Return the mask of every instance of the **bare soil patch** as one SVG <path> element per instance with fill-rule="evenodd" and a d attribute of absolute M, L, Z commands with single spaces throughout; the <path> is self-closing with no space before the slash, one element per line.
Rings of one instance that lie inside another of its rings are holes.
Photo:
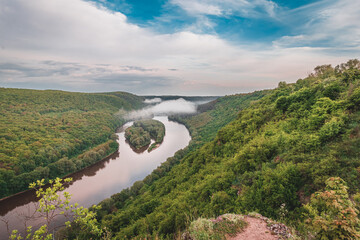
<path fill-rule="evenodd" d="M 234 237 L 229 237 L 226 239 L 231 240 L 278 240 L 279 238 L 278 236 L 273 233 L 267 228 L 267 224 L 263 219 L 252 217 L 247 216 L 246 215 L 245 220 L 248 224 L 249 225 L 245 228 L 243 232 L 241 232 Z"/>

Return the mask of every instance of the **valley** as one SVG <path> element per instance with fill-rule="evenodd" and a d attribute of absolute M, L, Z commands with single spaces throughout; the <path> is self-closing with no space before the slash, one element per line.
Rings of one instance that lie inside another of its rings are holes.
<path fill-rule="evenodd" d="M 3 154 L 1 177 L 5 195 L 15 191 L 17 184 L 13 179 L 24 178 L 28 181 L 55 176 L 64 176 L 86 166 L 82 165 L 83 159 L 95 168 L 86 176 L 86 168 L 68 189 L 74 196 L 74 200 L 85 206 L 98 202 L 101 208 L 92 208 L 96 216 L 96 226 L 110 232 L 114 239 L 154 238 L 163 239 L 177 239 L 183 234 L 194 236 L 200 233 L 190 227 L 197 223 L 213 221 L 224 214 L 251 215 L 261 214 L 267 218 L 286 223 L 300 239 L 307 239 L 311 233 L 318 238 L 324 236 L 330 239 L 341 234 L 347 239 L 356 239 L 360 236 L 358 212 L 360 200 L 360 129 L 360 62 L 355 59 L 334 67 L 327 65 L 318 66 L 308 76 L 293 83 L 280 82 L 275 89 L 219 97 L 200 106 L 183 98 L 164 100 L 159 96 L 149 99 L 133 96 L 140 105 L 124 109 L 112 93 L 95 95 L 107 101 L 94 101 L 85 108 L 81 104 L 76 108 L 60 110 L 47 104 L 45 112 L 39 112 L 35 105 L 28 110 L 18 95 L 11 93 L 10 101 L 2 101 L 7 117 L 2 120 L 7 126 L 2 130 Z M 124 128 L 132 126 L 134 119 L 136 127 L 143 126 L 143 132 L 138 132 L 139 136 L 147 135 L 143 124 L 136 124 L 137 119 L 154 117 L 165 125 L 164 139 L 155 151 L 136 153 L 125 141 L 124 129 L 114 137 L 115 130 L 126 122 Z M 70 134 L 73 121 L 84 126 L 83 130 L 90 129 L 94 135 L 99 132 L 101 141 L 92 141 L 90 145 L 75 153 L 71 151 L 56 152 L 52 162 L 40 161 L 41 145 L 47 142 L 45 138 L 56 139 L 49 134 L 62 134 L 64 140 L 68 139 L 66 133 Z M 84 239 L 97 238 L 92 231 L 80 231 L 75 227 L 61 231 L 62 236 L 74 236 Z M 92 165 L 115 150 L 119 144 L 119 156 L 99 162 L 100 169 Z M 19 143 L 26 151 L 11 155 L 9 149 Z M 18 122 L 33 128 L 33 132 L 20 128 Z M 70 121 L 65 114 L 79 114 Z M 170 152 L 167 144 L 171 142 L 176 143 Z M 107 106 L 109 97 L 114 105 Z M 56 106 L 64 100 L 51 103 Z M 123 175 L 126 183 L 120 183 Z M 5 92 L 18 90 L 1 89 Z M 10 117 L 17 121 L 9 122 Z M 46 134 L 41 137 L 35 134 Z"/>
<path fill-rule="evenodd" d="M 114 154 L 82 170 L 67 176 L 74 179 L 65 190 L 72 195 L 72 203 L 78 203 L 82 206 L 89 207 L 114 194 L 122 190 L 130 187 L 138 181 L 142 180 L 168 158 L 173 156 L 179 150 L 187 146 L 190 140 L 190 136 L 187 130 L 183 125 L 173 122 L 168 121 L 166 116 L 163 116 L 154 118 L 164 124 L 166 129 L 166 133 L 162 143 L 157 149 L 151 152 L 136 153 L 125 140 L 124 132 L 126 128 L 131 126 L 133 122 L 129 122 L 122 126 L 118 134 L 117 132 L 119 148 Z M 36 197 L 33 191 L 28 191 L 0 201 L 0 218 L 8 221 L 10 229 L 18 229 L 22 231 L 25 223 L 35 227 L 44 224 L 40 221 L 26 220 L 27 215 L 35 210 L 35 205 Z M 0 221 L 0 239 L 6 239 L 8 235 L 5 224 Z M 66 219 L 59 217 L 51 228 L 63 225 Z"/>

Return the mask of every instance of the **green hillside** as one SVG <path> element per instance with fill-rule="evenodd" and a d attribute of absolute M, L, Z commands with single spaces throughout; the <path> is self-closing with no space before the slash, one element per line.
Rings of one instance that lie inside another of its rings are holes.
<path fill-rule="evenodd" d="M 251 211 L 256 211 L 268 217 L 280 219 L 300 228 L 304 220 L 304 209 L 303 204 L 308 202 L 311 194 L 324 188 L 326 180 L 330 177 L 340 177 L 346 181 L 351 195 L 359 192 L 360 182 L 360 61 L 352 60 L 335 68 L 327 65 L 317 67 L 312 75 L 304 79 L 300 79 L 294 84 L 279 83 L 279 87 L 269 92 L 260 100 L 244 104 L 248 108 L 241 110 L 236 119 L 218 131 L 214 139 L 199 148 L 194 145 L 176 155 L 165 163 L 142 181 L 102 202 L 103 209 L 98 212 L 103 225 L 111 229 L 116 239 L 151 236 L 171 239 L 189 226 L 190 222 L 199 217 L 214 217 L 226 213 L 245 213 Z M 223 108 L 213 109 L 208 113 L 185 120 L 199 142 L 198 146 L 202 145 L 201 141 L 206 141 L 212 138 L 212 131 L 217 130 L 214 126 L 222 126 L 224 122 L 212 117 L 219 110 L 217 116 L 226 118 L 226 113 L 234 109 L 227 109 Z"/>
<path fill-rule="evenodd" d="M 147 203 L 140 209 L 148 209 L 144 212 L 153 212 L 161 200 L 149 195 L 145 189 L 152 188 L 150 189 L 160 188 L 161 184 L 173 177 L 173 173 L 172 169 L 182 165 L 181 161 L 187 157 L 197 153 L 197 150 L 207 142 L 215 137 L 218 130 L 228 123 L 236 119 L 239 111 L 253 104 L 258 100 L 267 95 L 270 91 L 259 91 L 249 94 L 240 94 L 223 97 L 205 106 L 201 106 L 200 109 L 205 109 L 200 114 L 193 116 L 173 116 L 168 119 L 180 122 L 187 126 L 191 133 L 192 139 L 188 147 L 177 152 L 174 157 L 169 158 L 166 162 L 156 169 L 142 181 L 136 182 L 132 187 L 112 196 L 113 197 L 102 202 L 102 208 L 98 213 L 99 218 L 109 219 L 115 217 L 111 215 L 107 215 L 117 209 L 125 210 L 126 209 L 130 211 L 123 212 L 124 216 L 130 213 L 126 221 L 132 221 L 133 217 L 129 216 L 134 213 L 139 217 L 136 208 L 140 206 L 141 200 Z M 114 233 L 119 232 L 120 226 L 114 228 Z M 135 205 L 131 200 L 137 199 Z M 143 217 L 147 213 L 140 213 Z M 147 231 L 140 234 L 149 233 Z M 120 239 L 125 236 L 120 235 Z M 140 197 L 143 192 L 145 195 Z M 186 222 L 184 220 L 182 227 Z M 185 206 L 185 202 L 181 203 Z M 165 212 L 161 214 L 164 216 Z"/>
<path fill-rule="evenodd" d="M 95 94 L 83 93 L 75 93 L 49 90 L 45 91 L 0 88 L 0 198 L 26 189 L 31 182 L 43 178 L 47 179 L 62 176 L 80 169 L 91 164 L 117 149 L 117 144 L 113 135 L 117 127 L 121 126 L 123 121 L 116 113 L 121 109 L 129 110 L 142 107 L 142 98 L 128 93 L 120 92 Z"/>
<path fill-rule="evenodd" d="M 266 95 L 270 91 L 258 91 L 252 93 L 231 95 L 229 96 L 219 98 L 213 101 L 206 104 L 200 105 L 198 108 L 198 112 L 195 116 L 187 115 L 178 115 L 170 116 L 169 119 L 175 121 L 179 122 L 185 125 L 189 130 L 191 134 L 192 138 L 191 144 L 200 145 L 206 142 L 213 140 L 217 133 L 217 131 L 232 121 L 237 117 L 239 111 L 250 106 L 250 104 Z"/>

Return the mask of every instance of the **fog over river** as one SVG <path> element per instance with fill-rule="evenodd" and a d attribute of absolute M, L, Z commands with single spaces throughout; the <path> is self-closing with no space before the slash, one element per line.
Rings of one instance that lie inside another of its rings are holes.
<path fill-rule="evenodd" d="M 119 138 L 118 141 L 120 146 L 118 152 L 107 158 L 71 176 L 74 180 L 71 184 L 65 191 L 69 192 L 72 196 L 72 203 L 76 202 L 83 206 L 88 207 L 99 202 L 124 189 L 129 187 L 136 181 L 141 180 L 149 174 L 169 157 L 173 156 L 175 152 L 187 146 L 191 138 L 188 131 L 185 126 L 178 123 L 169 121 L 166 115 L 168 109 L 172 113 L 176 112 L 185 113 L 192 113 L 196 111 L 196 104 L 182 99 L 161 102 L 150 106 L 143 110 L 130 113 L 127 117 L 134 116 L 144 116 L 150 114 L 155 115 L 154 119 L 161 121 L 165 125 L 166 131 L 163 143 L 156 149 L 150 152 L 136 153 L 131 148 L 125 141 L 124 133 L 124 129 L 132 125 L 132 122 L 126 123 L 117 134 Z M 9 230 L 15 229 L 24 230 L 24 217 L 34 210 L 35 197 L 33 192 L 28 191 L 0 201 L 0 239 L 7 239 L 8 235 L 6 225 L 4 221 L 8 222 Z M 30 221 L 26 224 L 34 226 L 42 223 L 39 221 Z M 63 220 L 59 220 L 61 225 Z"/>
<path fill-rule="evenodd" d="M 154 98 L 152 99 L 147 99 L 146 98 L 145 103 L 152 104 L 156 103 L 155 105 L 151 105 L 140 110 L 130 112 L 125 115 L 126 120 L 127 119 L 132 119 L 147 118 L 153 116 L 177 114 L 191 114 L 196 113 L 197 109 L 197 103 L 189 101 L 187 101 L 182 98 L 180 98 L 175 100 L 171 100 L 163 101 L 159 98 Z"/>

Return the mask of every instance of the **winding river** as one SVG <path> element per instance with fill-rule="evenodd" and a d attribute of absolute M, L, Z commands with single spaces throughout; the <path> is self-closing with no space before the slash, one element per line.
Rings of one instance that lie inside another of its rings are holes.
<path fill-rule="evenodd" d="M 83 206 L 88 207 L 99 202 L 124 189 L 129 187 L 135 182 L 144 178 L 169 157 L 173 156 L 175 152 L 187 146 L 191 138 L 188 131 L 185 126 L 178 123 L 169 121 L 166 116 L 158 116 L 153 118 L 160 121 L 165 124 L 166 132 L 163 143 L 156 149 L 151 152 L 135 153 L 125 141 L 124 133 L 124 129 L 132 125 L 132 122 L 126 123 L 118 134 L 119 149 L 117 153 L 81 171 L 71 175 L 74 181 L 66 190 L 72 195 L 72 202 L 76 202 Z M 33 192 L 27 191 L 0 201 L 0 232 L 0 239 L 8 239 L 8 233 L 6 225 L 11 229 L 24 229 L 24 216 L 34 210 L 34 204 L 36 200 Z M 39 220 L 28 224 L 33 225 L 41 224 Z"/>

